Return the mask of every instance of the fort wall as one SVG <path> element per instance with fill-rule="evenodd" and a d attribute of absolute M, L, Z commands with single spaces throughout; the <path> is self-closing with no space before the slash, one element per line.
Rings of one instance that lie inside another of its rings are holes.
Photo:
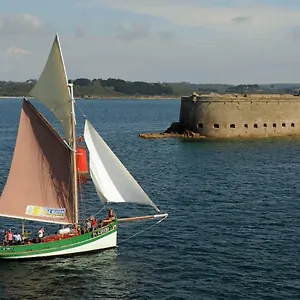
<path fill-rule="evenodd" d="M 208 137 L 219 137 L 223 138 L 232 137 L 264 137 L 277 136 L 300 135 L 300 97 L 291 95 L 204 95 L 198 96 L 194 96 L 182 97 L 181 101 L 180 116 L 179 122 L 182 127 Z"/>

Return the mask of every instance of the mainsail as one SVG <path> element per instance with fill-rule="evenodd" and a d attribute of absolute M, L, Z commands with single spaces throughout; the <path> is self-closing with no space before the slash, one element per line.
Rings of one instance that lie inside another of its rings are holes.
<path fill-rule="evenodd" d="M 48 122 L 44 118 L 28 101 L 24 100 L 20 120 L 18 133 L 11 167 L 7 181 L 0 199 L 0 215 L 3 216 L 23 219 L 65 224 L 74 222 L 72 195 L 71 172 L 71 150 L 66 146 L 61 138 Z"/>
<path fill-rule="evenodd" d="M 128 202 L 149 205 L 156 209 L 159 213 L 159 210 L 124 166 L 93 127 L 88 120 L 85 121 L 84 138 L 89 151 L 90 167 L 90 174 L 100 199 L 105 202 Z"/>
<path fill-rule="evenodd" d="M 42 73 L 36 84 L 30 92 L 30 95 L 45 105 L 55 116 L 62 126 L 64 134 L 70 144 L 72 132 L 72 124 L 71 119 L 72 107 L 71 98 L 69 94 L 67 77 L 62 54 L 59 42 L 58 35 L 56 35 L 53 45 L 46 64 Z"/>

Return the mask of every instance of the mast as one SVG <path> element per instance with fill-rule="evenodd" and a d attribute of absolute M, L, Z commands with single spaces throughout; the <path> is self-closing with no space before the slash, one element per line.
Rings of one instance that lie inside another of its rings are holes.
<path fill-rule="evenodd" d="M 78 224 L 79 217 L 78 204 L 78 187 L 77 176 L 76 155 L 76 150 L 77 152 L 76 143 L 76 131 L 75 127 L 76 123 L 75 118 L 75 109 L 74 104 L 73 87 L 73 83 L 68 83 L 68 85 L 70 96 L 72 106 L 71 119 L 72 131 L 71 135 L 72 139 L 72 147 L 73 151 L 72 152 L 73 180 L 73 192 L 74 212 L 74 218 L 75 224 Z"/>
<path fill-rule="evenodd" d="M 25 230 L 25 220 L 23 220 L 22 223 L 22 238 L 24 236 Z"/>

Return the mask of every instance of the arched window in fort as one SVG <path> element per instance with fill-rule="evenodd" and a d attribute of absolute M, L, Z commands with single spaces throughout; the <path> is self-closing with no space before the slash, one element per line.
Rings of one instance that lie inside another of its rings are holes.
<path fill-rule="evenodd" d="M 258 128 L 258 125 L 256 124 L 254 124 L 254 128 Z"/>
<path fill-rule="evenodd" d="M 282 123 L 282 127 L 286 127 L 286 124 L 284 123 Z"/>
<path fill-rule="evenodd" d="M 215 128 L 219 128 L 219 124 L 214 124 L 213 127 Z"/>
<path fill-rule="evenodd" d="M 291 123 L 291 127 L 295 127 L 295 123 Z"/>
<path fill-rule="evenodd" d="M 273 127 L 276 128 L 276 123 L 273 123 Z"/>
<path fill-rule="evenodd" d="M 248 124 L 244 124 L 244 127 L 247 128 L 248 128 Z"/>
<path fill-rule="evenodd" d="M 230 124 L 230 128 L 235 128 L 235 124 Z"/>
<path fill-rule="evenodd" d="M 198 128 L 203 128 L 203 123 L 199 123 L 198 126 Z"/>
<path fill-rule="evenodd" d="M 267 127 L 267 124 L 265 123 L 264 122 L 263 127 Z"/>

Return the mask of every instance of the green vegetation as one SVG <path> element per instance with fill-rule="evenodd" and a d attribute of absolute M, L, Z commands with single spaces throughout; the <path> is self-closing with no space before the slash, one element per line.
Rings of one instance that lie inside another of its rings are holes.
<path fill-rule="evenodd" d="M 26 82 L 17 82 L 7 81 L 9 82 L 4 81 L 0 81 L 0 95 L 3 96 L 17 96 L 15 97 L 27 96 L 29 92 L 34 85 L 35 81 L 31 80 L 27 80 Z"/>
<path fill-rule="evenodd" d="M 74 85 L 74 93 L 75 97 L 88 98 L 108 98 L 141 97 L 169 97 L 167 98 L 178 97 L 191 94 L 196 91 L 199 94 L 220 93 L 218 94 L 230 93 L 253 94 L 257 93 L 290 94 L 299 94 L 300 84 L 267 84 L 263 85 L 251 84 L 232 85 L 226 84 L 199 84 L 186 82 L 174 83 L 149 83 L 141 81 L 127 81 L 120 79 L 108 78 L 110 79 L 95 79 L 91 80 L 86 78 L 79 78 L 73 81 Z M 35 85 L 36 80 L 31 79 L 24 82 L 0 81 L 0 96 L 13 96 L 17 97 L 28 96 L 31 89 Z"/>
<path fill-rule="evenodd" d="M 244 85 L 231 86 L 226 89 L 226 93 L 253 94 L 290 94 L 297 95 L 299 94 L 300 84 L 271 84 L 267 85 L 247 84 L 248 85 L 242 84 Z"/>
<path fill-rule="evenodd" d="M 110 78 L 106 80 L 100 79 L 94 79 L 92 80 L 84 78 L 79 78 L 73 81 L 74 85 L 74 96 L 84 98 L 109 97 L 131 97 L 129 96 L 138 97 L 152 97 L 156 96 L 161 97 L 171 97 L 175 95 L 172 88 L 168 83 L 150 83 L 139 81 L 133 82 Z M 10 82 L 0 81 L 0 96 L 28 96 L 31 89 L 37 80 L 28 80 L 25 82 L 16 82 L 8 81 Z"/>
<path fill-rule="evenodd" d="M 193 93 L 193 92 L 197 92 L 199 94 L 205 94 L 213 92 L 222 94 L 226 92 L 226 89 L 233 85 L 225 84 L 200 84 L 185 82 L 182 82 L 178 83 L 169 83 L 169 85 L 173 88 L 174 94 L 180 96 L 189 95 Z"/>

